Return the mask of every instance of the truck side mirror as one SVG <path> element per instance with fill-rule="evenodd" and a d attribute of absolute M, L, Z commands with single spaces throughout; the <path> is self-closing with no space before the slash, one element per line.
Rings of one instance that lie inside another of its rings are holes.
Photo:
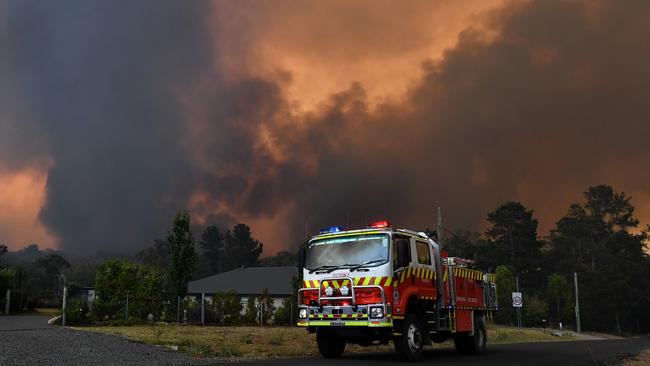
<path fill-rule="evenodd" d="M 398 268 L 403 267 L 408 267 L 410 263 L 411 259 L 410 246 L 410 242 L 407 240 L 398 240 L 397 243 L 398 264 Z"/>
<path fill-rule="evenodd" d="M 300 248 L 298 254 L 298 267 L 301 272 L 304 267 L 305 265 L 306 255 L 306 248 Z"/>

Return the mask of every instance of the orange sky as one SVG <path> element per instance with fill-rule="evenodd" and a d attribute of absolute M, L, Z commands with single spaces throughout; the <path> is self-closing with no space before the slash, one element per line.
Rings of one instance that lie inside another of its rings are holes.
<path fill-rule="evenodd" d="M 503 2 L 499 0 L 468 0 L 457 2 L 427 0 L 402 2 L 383 0 L 303 2 L 278 0 L 266 2 L 215 2 L 212 15 L 213 48 L 218 70 L 226 79 L 244 76 L 262 76 L 271 78 L 282 86 L 292 105 L 291 110 L 297 114 L 307 114 L 317 110 L 331 95 L 348 89 L 352 82 L 361 82 L 372 108 L 385 99 L 401 99 L 423 72 L 420 64 L 428 60 L 441 60 L 445 51 L 456 44 L 459 32 L 476 25 L 484 13 Z M 0 240 L 14 250 L 34 242 L 43 247 L 56 247 L 56 241 L 38 221 L 38 214 L 45 200 L 47 170 L 28 169 L 0 173 Z M 540 192 L 538 179 L 548 167 L 541 164 L 533 167 L 517 183 L 512 199 L 519 199 L 535 212 L 540 221 L 541 234 L 545 233 L 565 211 L 557 209 L 582 200 L 581 193 L 588 185 L 602 183 L 593 181 L 567 182 L 562 188 L 546 187 Z M 252 216 L 242 215 L 211 200 L 197 191 L 187 202 L 197 224 L 204 224 L 206 215 L 217 213 L 229 215 L 251 225 L 254 235 L 267 244 L 265 254 L 288 248 L 296 244 L 283 242 L 277 237 L 292 237 L 286 224 L 291 203 L 269 215 Z M 650 214 L 650 198 L 640 186 L 625 192 L 633 196 L 633 202 L 643 223 Z M 490 174 L 482 174 L 482 161 L 476 161 L 471 179 L 476 185 L 489 184 Z M 267 139 L 262 129 L 258 138 L 280 160 L 282 151 L 272 149 L 273 140 Z M 558 55 L 540 50 L 539 63 L 549 62 Z M 621 175 L 603 183 L 615 185 L 625 183 Z M 312 233 L 317 229 L 305 216 L 305 224 Z M 552 205 L 547 205 L 546 194 L 553 194 L 555 199 Z M 186 100 L 188 106 L 193 107 L 193 100 Z M 599 171 L 599 177 L 610 175 Z M 211 159 L 211 155 L 196 158 Z"/>
<path fill-rule="evenodd" d="M 0 172 L 0 227 L 3 243 L 13 250 L 19 249 L 29 244 L 36 243 L 42 248 L 56 248 L 56 239 L 52 237 L 38 220 L 38 214 L 44 202 L 45 194 L 46 173 L 35 170 L 27 169 L 19 172 Z"/>

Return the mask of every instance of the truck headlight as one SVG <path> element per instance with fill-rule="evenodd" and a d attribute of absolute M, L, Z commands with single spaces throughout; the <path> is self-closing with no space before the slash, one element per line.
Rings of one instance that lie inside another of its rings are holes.
<path fill-rule="evenodd" d="M 373 318 L 383 318 L 384 314 L 383 309 L 382 307 L 372 307 L 370 310 L 370 317 Z"/>
<path fill-rule="evenodd" d="M 331 297 L 333 294 L 334 290 L 333 288 L 328 286 L 327 288 L 326 286 L 325 292 L 328 297 Z"/>
<path fill-rule="evenodd" d="M 303 308 L 299 310 L 299 317 L 302 318 L 307 318 L 307 309 Z"/>
<path fill-rule="evenodd" d="M 339 289 L 342 296 L 347 296 L 349 293 L 349 288 L 347 286 L 343 286 Z"/>

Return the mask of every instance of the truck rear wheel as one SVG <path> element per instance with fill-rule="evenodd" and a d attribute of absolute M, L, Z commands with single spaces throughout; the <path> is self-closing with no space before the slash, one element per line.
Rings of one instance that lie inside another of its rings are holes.
<path fill-rule="evenodd" d="M 477 355 L 482 353 L 486 350 L 487 334 L 484 317 L 480 316 L 476 316 L 474 320 L 474 334 L 470 336 L 458 336 L 454 338 L 455 348 L 459 353 Z"/>
<path fill-rule="evenodd" d="M 341 357 L 345 349 L 346 343 L 344 339 L 337 334 L 332 329 L 322 328 L 318 328 L 316 337 L 317 339 L 317 344 L 319 351 L 324 358 L 337 358 Z"/>
<path fill-rule="evenodd" d="M 414 314 L 410 314 L 404 319 L 401 329 L 401 334 L 398 338 L 394 339 L 394 344 L 396 352 L 406 361 L 416 361 L 420 359 L 423 351 L 424 337 L 420 324 L 417 318 Z"/>

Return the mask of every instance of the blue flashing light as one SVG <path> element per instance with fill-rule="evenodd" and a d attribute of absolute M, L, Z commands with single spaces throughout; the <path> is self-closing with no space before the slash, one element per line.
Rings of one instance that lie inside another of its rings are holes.
<path fill-rule="evenodd" d="M 333 233 L 339 232 L 343 231 L 343 228 L 339 226 L 334 226 L 336 227 L 325 228 L 320 230 L 320 234 Z"/>

